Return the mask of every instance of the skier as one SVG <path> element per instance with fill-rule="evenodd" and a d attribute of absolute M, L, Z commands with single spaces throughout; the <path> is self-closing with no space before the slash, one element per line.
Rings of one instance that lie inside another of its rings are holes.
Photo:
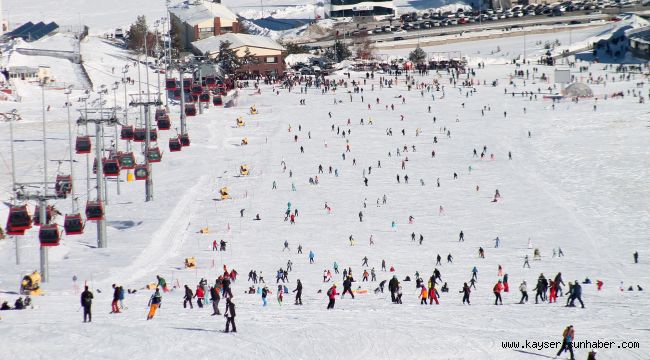
<path fill-rule="evenodd" d="M 464 234 L 462 230 L 461 229 L 459 236 L 459 242 L 462 242 L 460 241 L 464 242 L 465 238 L 464 240 Z"/>
<path fill-rule="evenodd" d="M 570 360 L 574 360 L 573 347 L 573 342 L 575 333 L 574 330 L 573 325 L 569 325 L 563 332 L 562 346 L 558 352 L 557 354 L 558 358 L 562 352 L 567 351 L 570 353 Z"/>
<path fill-rule="evenodd" d="M 147 317 L 147 321 L 153 318 L 156 312 L 156 310 L 160 307 L 162 299 L 159 288 L 157 287 L 154 293 L 151 297 L 149 301 L 149 302 L 150 309 Z"/>
<path fill-rule="evenodd" d="M 361 210 L 358 215 L 359 217 L 360 222 L 363 222 L 363 214 Z"/>
<path fill-rule="evenodd" d="M 367 256 L 364 256 L 362 264 L 362 266 L 366 266 L 367 268 L 368 264 L 368 260 Z"/>
<path fill-rule="evenodd" d="M 266 299 L 269 292 L 269 291 L 268 287 L 264 286 L 261 291 L 261 295 L 263 304 L 263 307 L 266 307 L 267 305 L 267 301 Z"/>
<path fill-rule="evenodd" d="M 336 291 L 336 284 L 333 284 L 327 292 L 327 295 L 329 299 L 329 302 L 327 307 L 328 311 L 330 309 L 334 309 L 335 303 L 335 299 L 338 294 Z"/>
<path fill-rule="evenodd" d="M 638 251 L 635 251 L 633 255 L 635 265 L 636 264 L 638 264 L 638 260 L 639 256 Z"/>
<path fill-rule="evenodd" d="M 224 315 L 227 319 L 226 323 L 226 327 L 225 331 L 226 333 L 230 331 L 230 325 L 232 325 L 232 332 L 237 332 L 235 322 L 235 318 L 236 314 L 235 309 L 235 305 L 231 300 L 230 298 L 226 298 L 226 303 Z"/>
<path fill-rule="evenodd" d="M 525 255 L 524 263 L 523 267 L 525 268 L 526 267 L 530 268 L 529 262 L 529 258 L 528 255 Z"/>
<path fill-rule="evenodd" d="M 381 265 L 382 271 L 386 271 L 386 263 L 384 259 L 382 259 Z"/>
<path fill-rule="evenodd" d="M 471 272 L 472 272 L 472 279 L 476 279 L 477 281 L 477 275 L 478 271 L 476 267 L 477 266 L 474 266 Z"/>
<path fill-rule="evenodd" d="M 447 259 L 447 263 L 453 263 L 453 258 L 451 254 L 448 254 Z"/>
<path fill-rule="evenodd" d="M 461 291 L 458 292 L 463 293 L 463 297 L 462 299 L 463 305 L 466 301 L 468 305 L 472 305 L 470 303 L 470 295 L 471 291 L 469 285 L 468 287 L 467 283 L 464 283 L 463 287 Z"/>
<path fill-rule="evenodd" d="M 500 240 L 498 236 L 494 239 L 495 243 L 495 248 L 499 248 L 500 244 Z"/>
<path fill-rule="evenodd" d="M 84 323 L 88 321 L 89 322 L 93 321 L 92 320 L 91 308 L 93 296 L 92 292 L 90 292 L 88 286 L 85 286 L 85 290 L 82 292 L 81 297 L 81 305 L 83 308 L 84 319 Z"/>
<path fill-rule="evenodd" d="M 439 295 L 435 287 L 435 285 L 431 285 L 429 291 L 429 305 L 433 305 L 431 304 L 435 301 L 436 304 L 439 305 L 439 301 L 438 299 Z"/>
<path fill-rule="evenodd" d="M 301 282 L 300 279 L 297 279 L 297 283 L 296 287 L 297 288 L 292 291 L 296 293 L 295 300 L 295 305 L 303 305 L 302 302 L 301 296 L 302 294 L 302 287 L 303 287 Z"/>
<path fill-rule="evenodd" d="M 436 260 L 437 258 L 436 265 L 441 265 L 441 258 L 440 254 L 438 254 Z"/>
<path fill-rule="evenodd" d="M 314 263 L 314 259 L 315 255 L 313 251 L 310 250 L 309 255 L 309 260 L 310 264 L 313 264 Z"/>
<path fill-rule="evenodd" d="M 193 292 L 192 291 L 189 287 L 190 286 L 186 285 L 184 286 L 185 290 L 184 298 L 183 307 L 186 308 L 188 303 L 189 303 L 191 309 L 193 309 L 192 299 L 194 296 Z"/>
<path fill-rule="evenodd" d="M 522 295 L 521 299 L 519 303 L 519 304 L 523 304 L 525 302 L 527 303 L 528 300 L 527 287 L 526 281 L 525 280 L 520 284 L 519 289 Z"/>

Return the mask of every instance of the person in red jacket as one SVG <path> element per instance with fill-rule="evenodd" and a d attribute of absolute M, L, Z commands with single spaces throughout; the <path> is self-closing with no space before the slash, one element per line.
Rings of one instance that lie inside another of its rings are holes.
<path fill-rule="evenodd" d="M 329 297 L 329 302 L 327 307 L 328 311 L 330 309 L 334 309 L 335 301 L 336 297 L 338 294 L 336 291 L 336 284 L 333 284 L 327 292 L 327 296 Z"/>
<path fill-rule="evenodd" d="M 549 289 L 550 287 L 549 296 L 549 303 L 552 303 L 557 301 L 557 287 L 556 283 L 552 280 L 550 280 L 549 283 Z"/>
<path fill-rule="evenodd" d="M 493 291 L 495 295 L 495 306 L 498 303 L 502 305 L 503 304 L 502 301 L 501 293 L 503 289 L 502 281 L 500 279 L 497 284 L 494 286 Z"/>
<path fill-rule="evenodd" d="M 197 304 L 201 309 L 203 306 L 203 304 L 205 296 L 205 292 L 203 288 L 199 285 L 197 285 L 197 286 L 194 297 L 197 298 Z"/>
<path fill-rule="evenodd" d="M 429 290 L 429 303 L 431 306 L 434 301 L 438 305 L 439 303 L 437 289 L 436 291 L 435 286 L 431 286 Z"/>

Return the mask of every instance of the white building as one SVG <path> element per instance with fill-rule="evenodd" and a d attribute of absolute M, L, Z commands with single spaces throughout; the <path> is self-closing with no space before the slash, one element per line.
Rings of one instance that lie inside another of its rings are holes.
<path fill-rule="evenodd" d="M 366 16 L 388 16 L 396 14 L 396 9 L 393 0 L 326 0 L 324 5 L 326 17 L 343 17 Z"/>

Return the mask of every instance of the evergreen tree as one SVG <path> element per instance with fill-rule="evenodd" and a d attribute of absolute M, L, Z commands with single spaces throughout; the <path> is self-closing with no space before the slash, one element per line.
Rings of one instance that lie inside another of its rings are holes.
<path fill-rule="evenodd" d="M 235 70 L 241 66 L 241 62 L 235 51 L 231 47 L 232 44 L 228 41 L 223 41 L 219 47 L 219 52 L 215 59 L 220 66 L 226 74 L 234 74 Z"/>
<path fill-rule="evenodd" d="M 142 16 L 138 16 L 136 22 L 132 24 L 127 32 L 127 39 L 126 41 L 127 49 L 139 51 L 144 48 L 144 39 L 147 33 L 148 33 L 148 29 L 145 15 L 140 15 Z"/>
<path fill-rule="evenodd" d="M 424 62 L 425 62 L 427 56 L 424 50 L 418 45 L 409 55 L 409 60 L 416 64 L 420 64 Z"/>
<path fill-rule="evenodd" d="M 336 40 L 332 48 L 328 48 L 323 55 L 328 59 L 335 62 L 340 62 L 351 57 L 352 54 L 347 44 L 344 43 L 339 40 Z"/>

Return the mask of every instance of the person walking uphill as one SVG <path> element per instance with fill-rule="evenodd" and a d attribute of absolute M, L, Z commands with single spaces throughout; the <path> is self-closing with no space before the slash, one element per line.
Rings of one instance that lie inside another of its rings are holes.
<path fill-rule="evenodd" d="M 85 286 L 85 290 L 82 292 L 81 297 L 81 306 L 83 307 L 84 313 L 83 311 L 84 317 L 84 323 L 87 322 L 91 322 L 92 320 L 91 308 L 93 296 L 92 292 L 89 291 L 88 286 Z"/>
<path fill-rule="evenodd" d="M 225 331 L 226 333 L 230 331 L 230 325 L 232 325 L 232 332 L 237 332 L 235 322 L 235 318 L 236 314 L 235 309 L 235 304 L 231 301 L 230 297 L 226 299 L 226 304 L 225 308 L 224 317 L 226 317 L 226 326 Z"/>
<path fill-rule="evenodd" d="M 562 336 L 563 336 L 562 346 L 558 352 L 557 354 L 558 358 L 562 352 L 567 351 L 570 353 L 570 359 L 573 360 L 575 359 L 573 351 L 573 343 L 575 332 L 574 334 L 574 329 L 572 325 L 569 325 L 563 332 Z"/>
<path fill-rule="evenodd" d="M 154 293 L 151 297 L 149 301 L 149 302 L 150 309 L 147 317 L 147 321 L 153 318 L 156 312 L 156 311 L 161 305 L 162 298 L 160 292 L 159 288 L 156 288 L 156 289 Z"/>

